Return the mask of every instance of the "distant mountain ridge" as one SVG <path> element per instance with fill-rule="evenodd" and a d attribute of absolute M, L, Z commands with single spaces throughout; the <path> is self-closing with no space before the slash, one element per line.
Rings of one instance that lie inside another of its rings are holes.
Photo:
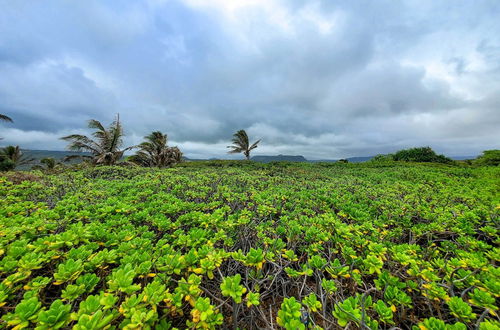
<path fill-rule="evenodd" d="M 367 161 L 371 160 L 374 156 L 364 156 L 359 157 L 352 157 L 346 158 L 344 159 L 351 163 L 358 163 Z M 308 160 L 308 162 L 318 163 L 319 162 L 336 162 L 340 160 L 341 159 L 323 159 L 319 160 Z"/>
<path fill-rule="evenodd" d="M 91 155 L 88 153 L 83 152 L 65 151 L 41 150 L 22 149 L 23 155 L 28 158 L 32 158 L 33 160 L 30 164 L 24 165 L 17 168 L 23 170 L 28 170 L 33 166 L 39 164 L 41 159 L 48 158 L 53 158 L 57 161 L 62 162 L 66 156 L 75 155 Z M 79 159 L 74 159 L 66 163 L 73 164 L 81 162 Z"/>
<path fill-rule="evenodd" d="M 267 163 L 277 161 L 305 162 L 313 163 L 328 162 L 337 162 L 341 159 L 329 159 L 309 160 L 301 155 L 283 155 L 259 155 L 251 157 L 251 160 L 263 163 Z M 368 161 L 374 158 L 376 156 L 358 156 L 354 157 L 343 158 L 350 163 L 359 163 Z M 474 159 L 478 156 L 452 156 L 448 158 L 455 160 L 459 160 Z"/>
<path fill-rule="evenodd" d="M 66 151 L 62 151 L 40 150 L 36 150 L 22 149 L 22 151 L 26 157 L 31 158 L 35 158 L 35 160 L 39 160 L 45 158 L 53 158 L 57 160 L 61 160 L 65 158 L 66 156 L 75 155 L 89 155 L 91 154 L 84 152 Z"/>
<path fill-rule="evenodd" d="M 263 163 L 267 163 L 275 161 L 281 161 L 302 162 L 307 162 L 308 160 L 304 157 L 300 155 L 280 155 L 274 156 L 263 155 L 259 155 L 251 157 L 251 160 L 254 161 Z"/>
<path fill-rule="evenodd" d="M 305 162 L 315 163 L 324 162 L 337 162 L 339 159 L 330 159 L 310 160 L 306 159 L 303 155 L 283 155 L 259 155 L 251 157 L 251 160 L 263 163 L 267 163 L 277 161 Z M 354 163 L 364 162 L 369 160 L 373 158 L 373 156 L 369 156 L 367 157 L 354 157 L 346 158 L 349 162 Z"/>

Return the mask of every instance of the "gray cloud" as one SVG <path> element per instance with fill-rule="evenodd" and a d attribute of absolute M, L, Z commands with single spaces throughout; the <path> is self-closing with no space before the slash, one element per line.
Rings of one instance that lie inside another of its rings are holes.
<path fill-rule="evenodd" d="M 128 144 L 136 143 L 151 130 L 162 130 L 191 157 L 225 157 L 225 146 L 235 130 L 242 128 L 263 141 L 256 154 L 281 153 L 302 154 L 310 158 L 334 158 L 390 152 L 402 147 L 429 145 L 450 155 L 477 154 L 483 149 L 499 147 L 500 64 L 499 5 L 496 1 L 395 2 L 383 1 L 372 4 L 349 1 L 256 1 L 146 0 L 134 3 L 89 1 L 81 3 L 58 0 L 41 2 L 0 0 L 0 111 L 14 118 L 15 124 L 1 124 L 2 143 L 19 144 L 26 148 L 64 148 L 58 137 L 73 131 L 85 132 L 85 121 L 93 117 L 108 123 L 119 111 L 126 127 Z"/>

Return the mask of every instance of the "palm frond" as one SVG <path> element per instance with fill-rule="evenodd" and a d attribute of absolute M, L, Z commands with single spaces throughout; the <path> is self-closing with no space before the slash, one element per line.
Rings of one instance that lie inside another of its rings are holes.
<path fill-rule="evenodd" d="M 77 134 L 73 134 L 60 138 L 63 140 L 72 142 L 68 145 L 67 149 L 74 151 L 85 151 L 90 152 L 94 154 L 98 154 L 101 153 L 102 149 L 100 145 L 91 139 L 84 135 Z"/>
<path fill-rule="evenodd" d="M 97 120 L 93 119 L 92 119 L 88 121 L 88 128 L 95 129 L 99 131 L 106 131 L 106 130 L 102 124 Z"/>
<path fill-rule="evenodd" d="M 14 163 L 15 167 L 23 165 L 27 165 L 33 162 L 35 158 L 27 158 L 23 153 L 19 146 L 8 146 L 1 149 L 0 150 L 0 159 L 8 159 Z"/>
<path fill-rule="evenodd" d="M 259 140 L 254 143 L 250 146 L 249 139 L 247 134 L 245 130 L 240 130 L 233 134 L 233 137 L 231 141 L 234 144 L 226 147 L 233 149 L 228 152 L 228 153 L 232 154 L 237 153 L 243 153 L 248 160 L 250 157 L 250 151 L 256 148 L 257 148 L 258 143 L 262 140 Z"/>
<path fill-rule="evenodd" d="M 13 121 L 9 116 L 2 114 L 0 114 L 0 120 L 3 121 L 9 122 L 13 122 Z"/>
<path fill-rule="evenodd" d="M 110 139 L 109 140 L 109 151 L 113 151 L 118 149 L 121 145 L 122 143 L 123 129 L 120 122 L 118 114 L 115 120 L 109 128 L 108 130 Z"/>
<path fill-rule="evenodd" d="M 137 148 L 137 146 L 132 146 L 125 148 L 122 150 L 123 152 Z"/>
<path fill-rule="evenodd" d="M 92 119 L 88 121 L 88 127 L 95 130 L 92 134 L 92 135 L 96 140 L 96 144 L 99 145 L 101 150 L 106 151 L 104 150 L 109 150 L 110 138 L 110 134 L 108 130 L 103 126 L 101 122 L 97 120 Z"/>
<path fill-rule="evenodd" d="M 227 146 L 227 148 L 231 148 L 233 149 L 227 152 L 231 154 L 236 153 L 240 153 L 244 151 L 245 149 L 241 147 L 237 146 Z"/>
<path fill-rule="evenodd" d="M 95 130 L 92 134 L 93 139 L 84 135 L 74 134 L 60 138 L 70 142 L 67 149 L 77 151 L 86 151 L 92 153 L 92 163 L 97 164 L 113 165 L 122 158 L 125 151 L 135 148 L 137 146 L 133 146 L 120 150 L 122 144 L 123 130 L 118 114 L 116 118 L 107 130 L 98 120 L 89 120 L 88 127 Z M 80 158 L 84 157 L 76 156 Z"/>
<path fill-rule="evenodd" d="M 249 147 L 248 150 L 250 151 L 258 147 L 258 143 L 262 140 L 260 139 L 258 140 Z"/>
<path fill-rule="evenodd" d="M 167 143 L 168 139 L 167 135 L 159 131 L 155 131 L 144 137 L 146 141 L 143 142 L 137 146 L 140 149 L 132 156 L 128 159 L 131 161 L 142 166 L 153 167 L 165 167 L 170 166 L 182 161 L 182 152 L 176 147 L 168 147 Z"/>

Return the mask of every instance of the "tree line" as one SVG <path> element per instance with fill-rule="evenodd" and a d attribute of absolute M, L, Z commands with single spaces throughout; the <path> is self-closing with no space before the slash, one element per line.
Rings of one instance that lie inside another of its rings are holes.
<path fill-rule="evenodd" d="M 137 149 L 134 155 L 126 158 L 125 163 L 133 164 L 146 167 L 156 167 L 160 168 L 172 166 L 183 161 L 183 154 L 177 146 L 168 147 L 168 136 L 160 131 L 154 131 L 144 137 L 144 141 L 138 145 L 123 148 L 124 130 L 118 114 L 114 120 L 107 128 L 98 120 L 92 119 L 88 121 L 88 126 L 93 132 L 90 136 L 78 134 L 73 134 L 60 138 L 69 143 L 67 149 L 71 151 L 86 153 L 77 155 L 68 155 L 63 161 L 70 161 L 74 159 L 80 159 L 92 165 L 113 165 L 122 160 L 126 151 Z M 11 170 L 19 166 L 31 164 L 34 160 L 25 156 L 19 146 L 8 146 L 0 150 L 0 170 Z M 260 140 L 250 144 L 248 136 L 245 130 L 239 130 L 233 135 L 232 144 L 229 153 L 243 153 L 246 159 L 250 160 L 250 152 L 256 148 Z M 43 158 L 35 168 L 44 169 L 52 169 L 61 164 L 52 158 Z M 8 122 L 14 121 L 9 117 L 0 113 L 0 120 Z"/>
<path fill-rule="evenodd" d="M 94 131 L 90 136 L 78 134 L 73 134 L 60 138 L 69 143 L 67 149 L 72 151 L 86 153 L 77 155 L 72 155 L 65 157 L 64 161 L 69 161 L 78 158 L 92 165 L 114 165 L 120 161 L 125 164 L 133 164 L 145 167 L 156 167 L 161 168 L 173 166 L 183 161 L 183 154 L 177 146 L 168 147 L 168 136 L 160 131 L 154 131 L 144 137 L 144 141 L 138 145 L 123 148 L 124 130 L 118 114 L 114 120 L 107 128 L 98 120 L 92 119 L 88 121 L 88 127 Z M 372 161 L 384 161 L 427 162 L 451 164 L 455 162 L 443 155 L 438 155 L 429 147 L 420 147 L 401 150 L 393 154 L 375 156 Z M 0 149 L 0 171 L 12 170 L 19 166 L 33 164 L 34 159 L 25 156 L 19 146 L 8 146 Z M 227 146 L 229 154 L 242 153 L 247 161 L 249 160 L 251 151 L 257 148 L 261 140 L 251 143 L 245 130 L 239 130 L 232 136 L 232 145 Z M 467 164 L 488 165 L 500 165 L 500 150 L 487 150 L 473 162 L 469 160 Z M 45 169 L 52 169 L 63 164 L 52 158 L 45 158 L 32 168 Z M 136 149 L 136 153 L 122 161 L 125 151 Z M 12 118 L 0 113 L 0 121 L 13 122 Z M 347 162 L 345 159 L 338 162 Z"/>

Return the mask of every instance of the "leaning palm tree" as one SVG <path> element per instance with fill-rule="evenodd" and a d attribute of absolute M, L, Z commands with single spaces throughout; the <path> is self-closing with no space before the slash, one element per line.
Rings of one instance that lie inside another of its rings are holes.
<path fill-rule="evenodd" d="M 255 149 L 260 141 L 262 141 L 260 139 L 255 142 L 251 145 L 250 145 L 248 136 L 245 130 L 238 130 L 233 136 L 232 143 L 234 144 L 226 148 L 233 148 L 227 153 L 243 153 L 245 156 L 248 161 L 250 158 L 250 154 L 251 150 Z"/>
<path fill-rule="evenodd" d="M 17 166 L 27 165 L 31 163 L 34 159 L 33 158 L 29 158 L 25 156 L 19 146 L 8 146 L 1 149 L 0 150 L 0 161 L 3 162 L 10 162 L 12 163 L 14 168 L 19 167 Z"/>
<path fill-rule="evenodd" d="M 138 145 L 139 150 L 134 155 L 129 158 L 130 161 L 139 165 L 149 167 L 166 167 L 174 165 L 182 161 L 182 152 L 176 147 L 168 147 L 167 143 L 168 139 L 167 135 L 162 133 L 159 131 L 155 131 L 145 137 L 146 141 Z"/>
<path fill-rule="evenodd" d="M 129 147 L 124 149 L 120 149 L 124 140 L 122 140 L 124 134 L 122 126 L 119 119 L 119 114 L 116 118 L 113 122 L 107 129 L 98 121 L 93 119 L 88 122 L 88 127 L 96 131 L 92 133 L 93 139 L 84 135 L 75 134 L 66 136 L 61 138 L 62 140 L 69 141 L 68 149 L 74 151 L 91 153 L 88 155 L 77 155 L 66 157 L 66 160 L 77 158 L 86 159 L 90 160 L 92 164 L 113 165 L 123 156 L 124 152 L 135 147 Z"/>

